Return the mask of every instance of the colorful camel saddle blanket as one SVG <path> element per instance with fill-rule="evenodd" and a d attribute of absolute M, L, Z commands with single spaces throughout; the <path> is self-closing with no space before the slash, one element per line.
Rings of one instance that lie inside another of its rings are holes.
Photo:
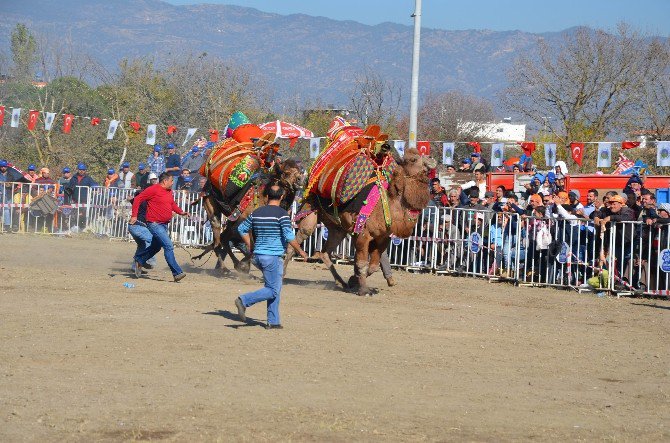
<path fill-rule="evenodd" d="M 199 173 L 208 179 L 212 186 L 219 191 L 223 202 L 229 201 L 241 193 L 242 189 L 247 189 L 254 175 L 261 168 L 261 161 L 256 152 L 252 150 L 253 143 L 241 143 L 231 138 L 215 146 L 207 161 L 201 166 Z"/>

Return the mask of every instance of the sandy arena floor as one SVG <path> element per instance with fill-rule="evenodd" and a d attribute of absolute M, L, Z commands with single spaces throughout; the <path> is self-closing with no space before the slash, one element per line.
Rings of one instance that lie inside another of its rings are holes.
<path fill-rule="evenodd" d="M 2 252 L 0 260 L 0 441 L 83 441 L 157 440 L 174 441 L 417 441 L 580 440 L 669 441 L 670 431 L 670 302 L 641 299 L 611 299 L 550 289 L 520 288 L 477 280 L 396 272 L 398 285 L 388 289 L 380 274 L 372 277 L 372 285 L 381 289 L 375 297 L 360 298 L 336 289 L 328 273 L 317 264 L 293 263 L 282 294 L 282 331 L 267 331 L 258 322 L 245 325 L 235 320 L 234 300 L 239 294 L 259 287 L 260 282 L 217 277 L 213 271 L 184 266 L 189 275 L 182 283 L 174 284 L 161 255 L 158 269 L 138 281 L 130 277 L 129 264 L 134 245 L 87 238 L 62 239 L 14 235 L 1 235 Z M 265 306 L 253 306 L 246 313 L 264 323 Z M 177 250 L 178 261 L 188 263 L 187 252 Z M 123 287 L 124 281 L 136 284 L 134 290 Z M 348 275 L 352 268 L 339 266 Z"/>

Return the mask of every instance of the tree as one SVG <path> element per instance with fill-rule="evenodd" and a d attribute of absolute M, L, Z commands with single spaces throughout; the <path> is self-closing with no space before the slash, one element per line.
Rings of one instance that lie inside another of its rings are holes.
<path fill-rule="evenodd" d="M 33 68 L 37 60 L 36 53 L 36 41 L 34 36 L 24 24 L 18 23 L 11 35 L 11 47 L 12 57 L 14 64 L 14 75 L 18 80 L 25 81 L 31 81 L 34 76 Z"/>
<path fill-rule="evenodd" d="M 390 82 L 385 80 L 370 68 L 366 67 L 356 79 L 354 89 L 350 96 L 351 107 L 354 115 L 364 126 L 368 124 L 379 124 L 383 129 L 388 130 L 396 125 L 402 97 L 402 89 Z"/>
<path fill-rule="evenodd" d="M 600 30 L 579 29 L 572 34 L 567 34 L 559 47 L 552 47 L 540 39 L 538 45 L 538 56 L 521 56 L 508 72 L 509 87 L 501 93 L 501 101 L 509 109 L 545 128 L 565 147 L 572 141 L 603 138 L 612 134 L 620 134 L 626 123 L 631 121 L 636 107 L 644 93 L 645 85 L 652 75 L 651 62 L 654 55 L 648 42 L 623 24 L 618 27 L 616 36 Z"/>
<path fill-rule="evenodd" d="M 419 112 L 419 131 L 421 139 L 454 141 L 461 140 L 471 141 L 477 139 L 483 123 L 494 121 L 495 116 L 492 103 L 487 100 L 455 91 L 450 91 L 445 93 L 437 95 L 430 94 L 424 99 Z"/>

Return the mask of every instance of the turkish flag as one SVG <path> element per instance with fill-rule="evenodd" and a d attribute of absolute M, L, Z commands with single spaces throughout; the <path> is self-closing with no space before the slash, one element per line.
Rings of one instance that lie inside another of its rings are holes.
<path fill-rule="evenodd" d="M 624 150 L 635 148 L 641 145 L 641 142 L 627 141 L 623 141 L 621 144 L 621 148 Z"/>
<path fill-rule="evenodd" d="M 417 144 L 417 149 L 420 155 L 430 155 L 430 141 L 418 141 Z"/>
<path fill-rule="evenodd" d="M 139 123 L 135 121 L 130 121 L 129 124 L 135 133 L 139 132 L 140 128 L 141 127 Z"/>
<path fill-rule="evenodd" d="M 63 118 L 63 127 L 62 129 L 64 133 L 68 133 L 69 134 L 73 123 L 74 115 L 72 114 L 65 114 Z"/>
<path fill-rule="evenodd" d="M 582 167 L 582 162 L 584 150 L 584 143 L 578 142 L 572 142 L 571 144 L 570 142 L 570 147 L 572 155 L 572 157 L 576 164 L 577 164 Z"/>
<path fill-rule="evenodd" d="M 177 127 L 172 125 L 171 125 L 167 127 L 167 134 L 170 135 L 175 134 L 177 131 Z"/>
<path fill-rule="evenodd" d="M 209 138 L 211 142 L 218 142 L 219 138 L 219 131 L 215 129 L 209 129 L 209 133 L 210 137 Z"/>
<path fill-rule="evenodd" d="M 30 110 L 29 113 L 29 117 L 27 125 L 27 129 L 31 131 L 33 131 L 34 130 L 38 119 L 39 113 L 39 111 L 34 110 Z"/>
<path fill-rule="evenodd" d="M 0 106 L 0 125 L 1 127 L 4 123 L 5 110 L 5 106 Z"/>
<path fill-rule="evenodd" d="M 477 142 L 468 142 L 468 145 L 474 148 L 474 152 L 479 153 L 481 153 L 481 145 Z"/>
<path fill-rule="evenodd" d="M 523 151 L 526 156 L 530 157 L 535 150 L 536 148 L 536 143 L 534 142 L 519 142 L 517 143 L 521 146 Z"/>
<path fill-rule="evenodd" d="M 95 118 L 91 118 L 91 126 L 96 126 L 100 124 L 100 118 L 94 117 Z"/>

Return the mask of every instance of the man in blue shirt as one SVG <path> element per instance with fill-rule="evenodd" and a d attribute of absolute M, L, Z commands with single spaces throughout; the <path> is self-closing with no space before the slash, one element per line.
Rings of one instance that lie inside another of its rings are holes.
<path fill-rule="evenodd" d="M 181 173 L 181 157 L 176 153 L 176 149 L 174 143 L 168 143 L 167 145 L 168 155 L 166 159 L 165 168 L 165 172 L 166 172 L 173 177 L 173 185 L 172 189 L 175 190 L 177 189 L 177 185 L 178 179 Z"/>
<path fill-rule="evenodd" d="M 268 185 L 263 191 L 268 200 L 268 204 L 257 209 L 239 225 L 238 230 L 248 250 L 252 251 L 251 238 L 252 233 L 254 240 L 252 263 L 262 271 L 264 280 L 264 288 L 243 295 L 237 298 L 235 302 L 241 321 L 246 321 L 246 308 L 262 301 L 267 301 L 267 329 L 282 329 L 279 314 L 279 307 L 283 273 L 283 258 L 288 243 L 306 260 L 308 256 L 295 238 L 294 232 L 289 214 L 279 205 L 284 197 L 284 189 L 277 184 Z"/>
<path fill-rule="evenodd" d="M 165 171 L 166 166 L 164 157 L 161 155 L 162 147 L 158 144 L 154 146 L 153 153 L 149 156 L 147 160 L 147 164 L 149 167 L 149 172 L 153 172 L 158 176 Z"/>

